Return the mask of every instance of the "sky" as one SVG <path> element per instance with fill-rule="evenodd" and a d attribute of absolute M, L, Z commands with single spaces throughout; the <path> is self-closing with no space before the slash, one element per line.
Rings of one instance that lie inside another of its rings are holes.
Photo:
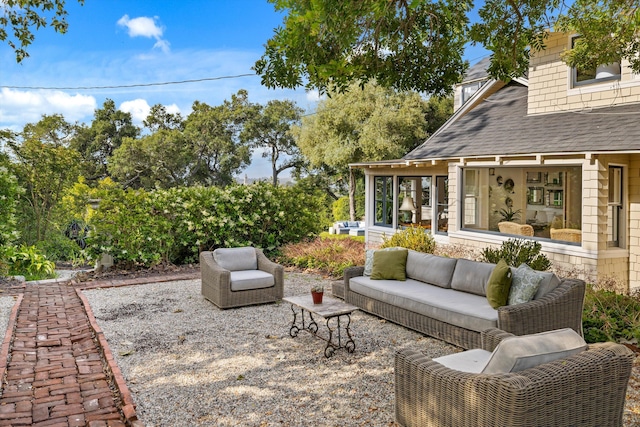
<path fill-rule="evenodd" d="M 120 110 L 131 113 L 135 124 L 140 125 L 153 105 L 162 103 L 169 112 L 179 112 L 186 118 L 195 100 L 214 106 L 222 104 L 240 89 L 247 89 L 250 102 L 264 104 L 273 99 L 291 99 L 306 111 L 313 111 L 318 100 L 318 94 L 300 89 L 271 89 L 261 86 L 259 76 L 232 77 L 252 73 L 251 67 L 263 53 L 264 45 L 283 20 L 283 15 L 265 0 L 86 0 L 83 7 L 74 0 L 67 0 L 69 31 L 62 36 L 48 27 L 35 31 L 35 40 L 28 50 L 30 56 L 17 65 L 14 52 L 4 43 L 0 43 L 0 128 L 20 132 L 25 124 L 38 122 L 43 114 L 62 114 L 67 121 L 90 123 L 97 108 L 102 108 L 106 99 L 112 99 Z M 270 177 L 271 165 L 256 152 L 249 168 L 244 172 L 251 178 Z M 199 79 L 217 79 L 192 83 L 126 88 L 94 88 L 183 81 Z M 469 48 L 465 57 L 474 63 L 487 53 L 480 48 Z"/>

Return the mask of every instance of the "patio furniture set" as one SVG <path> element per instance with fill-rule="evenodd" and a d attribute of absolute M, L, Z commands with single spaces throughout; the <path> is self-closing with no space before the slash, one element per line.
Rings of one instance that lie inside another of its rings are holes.
<path fill-rule="evenodd" d="M 500 265 L 440 257 L 404 249 L 406 262 L 399 268 L 382 263 L 399 258 L 398 254 L 380 255 L 381 251 L 368 251 L 364 267 L 353 267 L 346 270 L 343 283 L 333 287 L 333 294 L 345 301 L 326 297 L 323 304 L 313 305 L 310 294 L 284 298 L 290 305 L 294 316 L 289 332 L 293 338 L 303 329 L 326 340 L 325 356 L 330 357 L 341 347 L 352 353 L 356 348 L 350 332 L 351 313 L 359 309 L 453 344 L 468 350 L 433 360 L 419 352 L 409 350 L 397 351 L 395 358 L 395 416 L 397 424 L 406 426 L 621 426 L 626 391 L 634 356 L 625 346 L 613 343 L 587 344 L 583 341 L 581 320 L 585 287 L 584 280 L 561 279 L 550 273 L 538 274 L 537 285 L 532 292 L 529 281 L 524 282 L 525 303 L 517 299 L 510 305 L 492 307 L 496 274 Z M 221 309 L 283 300 L 283 268 L 267 259 L 258 248 L 227 248 L 201 254 L 202 294 Z M 500 267 L 501 274 L 529 280 L 531 276 L 526 270 Z M 325 318 L 328 338 L 318 335 L 318 324 L 313 315 Z"/>

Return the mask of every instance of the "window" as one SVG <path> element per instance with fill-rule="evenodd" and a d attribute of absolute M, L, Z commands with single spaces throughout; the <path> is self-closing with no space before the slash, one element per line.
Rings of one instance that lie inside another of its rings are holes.
<path fill-rule="evenodd" d="M 613 80 L 620 80 L 621 72 L 620 62 L 615 62 L 615 63 L 599 66 L 596 68 L 591 68 L 587 69 L 583 68 L 572 68 L 572 87 L 576 87 Z M 574 47 L 579 37 L 573 37 L 571 43 L 572 48 Z"/>
<path fill-rule="evenodd" d="M 505 221 L 519 223 L 522 227 L 511 227 L 510 233 L 516 232 L 521 236 L 532 236 L 537 238 L 557 240 L 573 244 L 581 243 L 582 195 L 582 173 L 579 165 L 565 167 L 549 167 L 529 168 L 511 167 L 473 168 L 465 167 L 462 171 L 460 220 L 462 228 L 467 230 L 500 232 L 500 223 Z"/>
<path fill-rule="evenodd" d="M 609 166 L 609 185 L 608 206 L 607 239 L 607 245 L 611 247 L 621 247 L 621 242 L 622 206 L 623 191 L 622 178 L 622 167 L 616 166 Z"/>
<path fill-rule="evenodd" d="M 483 81 L 470 83 L 462 85 L 461 92 L 461 104 L 463 104 L 477 92 L 486 82 L 486 80 Z"/>
<path fill-rule="evenodd" d="M 375 217 L 374 224 L 379 226 L 392 227 L 393 223 L 393 177 L 389 176 L 377 176 L 375 179 L 375 190 L 374 203 Z"/>
<path fill-rule="evenodd" d="M 448 176 L 436 176 L 436 198 L 435 202 L 437 210 L 436 214 L 437 216 L 437 233 L 448 233 L 448 211 L 449 207 L 448 196 Z"/>
<path fill-rule="evenodd" d="M 398 211 L 397 213 L 399 226 L 413 226 L 417 225 L 426 229 L 431 229 L 432 218 L 431 199 L 431 188 L 432 178 L 429 176 L 425 177 L 398 177 Z"/>

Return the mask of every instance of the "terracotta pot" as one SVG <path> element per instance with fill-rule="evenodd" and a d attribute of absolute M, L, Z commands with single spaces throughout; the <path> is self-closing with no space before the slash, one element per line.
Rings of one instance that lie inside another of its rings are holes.
<path fill-rule="evenodd" d="M 311 293 L 314 305 L 315 304 L 322 304 L 323 292 L 316 292 L 312 291 Z"/>

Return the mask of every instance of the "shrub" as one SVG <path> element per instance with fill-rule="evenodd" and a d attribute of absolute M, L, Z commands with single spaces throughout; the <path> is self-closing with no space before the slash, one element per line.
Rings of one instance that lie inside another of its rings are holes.
<path fill-rule="evenodd" d="M 397 232 L 389 238 L 383 237 L 383 242 L 380 248 L 384 248 L 398 246 L 413 250 L 433 254 L 436 248 L 436 243 L 432 235 L 419 227 L 407 227 L 406 229 Z"/>
<path fill-rule="evenodd" d="M 590 343 L 603 341 L 628 342 L 640 343 L 640 300 L 637 296 L 622 295 L 609 290 L 598 290 L 591 286 L 587 286 L 583 312 L 583 330 L 586 341 Z"/>
<path fill-rule="evenodd" d="M 510 239 L 502 243 L 501 248 L 486 248 L 482 250 L 483 261 L 497 264 L 501 258 L 510 266 L 517 267 L 523 263 L 529 265 L 532 269 L 540 271 L 546 271 L 551 267 L 551 263 L 545 255 L 540 253 L 541 249 L 541 243 L 532 240 L 520 239 Z"/>
<path fill-rule="evenodd" d="M 0 165 L 0 246 L 15 241 L 18 237 L 18 233 L 16 227 L 16 211 L 17 199 L 19 195 L 23 190 L 19 187 L 17 180 L 4 166 Z"/>
<path fill-rule="evenodd" d="M 23 245 L 19 247 L 8 245 L 0 248 L 2 252 L 0 259 L 4 259 L 8 267 L 7 275 L 24 275 L 27 281 L 34 280 L 41 280 L 55 277 L 55 267 L 54 263 L 50 261 L 34 246 L 29 246 Z"/>
<path fill-rule="evenodd" d="M 141 190 L 134 191 L 112 190 L 102 198 L 99 209 L 91 219 L 92 228 L 87 239 L 87 250 L 94 258 L 105 252 L 111 254 L 116 262 L 131 264 L 152 265 L 162 262 L 169 262 L 177 264 L 196 261 L 200 251 L 221 247 L 252 246 L 263 248 L 268 255 L 284 244 L 297 241 L 319 233 L 322 222 L 318 218 L 322 210 L 313 195 L 308 195 L 294 187 L 274 187 L 263 182 L 248 186 L 236 185 L 222 189 L 217 187 L 200 187 L 176 188 L 148 192 Z"/>
<path fill-rule="evenodd" d="M 348 220 L 350 219 L 349 198 L 348 196 L 344 196 L 333 202 L 332 209 L 333 216 L 335 221 Z M 355 200 L 356 204 L 356 208 L 355 217 L 357 219 L 364 217 L 365 198 L 364 195 L 356 195 Z"/>
<path fill-rule="evenodd" d="M 363 236 L 352 236 L 348 234 L 331 234 L 328 232 L 321 232 L 318 236 L 324 239 L 331 239 L 338 240 L 351 239 L 360 242 L 364 243 L 365 241 L 365 237 Z"/>
<path fill-rule="evenodd" d="M 312 240 L 298 243 L 288 244 L 281 248 L 282 255 L 279 258 L 279 262 L 286 265 L 315 270 L 321 273 L 336 277 L 342 276 L 346 268 L 357 265 L 364 265 L 364 243 L 351 238 L 317 238 Z"/>

